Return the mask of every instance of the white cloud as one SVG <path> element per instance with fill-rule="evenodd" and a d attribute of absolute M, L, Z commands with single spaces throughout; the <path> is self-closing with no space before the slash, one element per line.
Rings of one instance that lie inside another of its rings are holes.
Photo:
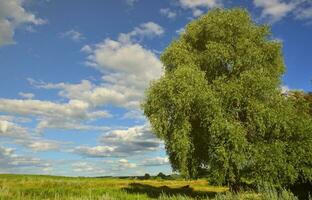
<path fill-rule="evenodd" d="M 7 133 L 9 126 L 10 125 L 8 121 L 2 121 L 1 119 L 0 124 L 0 133 Z"/>
<path fill-rule="evenodd" d="M 141 76 L 145 76 L 141 78 L 150 79 L 153 75 L 160 76 L 161 72 L 162 65 L 156 56 L 153 52 L 143 48 L 140 44 L 124 44 L 118 41 L 107 39 L 105 41 L 97 45 L 93 52 L 93 54 L 89 56 L 89 61 L 95 63 L 98 69 L 102 71 L 112 70 L 119 73 L 123 73 L 136 74 L 140 77 Z"/>
<path fill-rule="evenodd" d="M 27 129 L 18 125 L 7 120 L 1 120 L 0 118 L 0 136 L 17 137 L 23 137 L 27 135 L 28 131 Z"/>
<path fill-rule="evenodd" d="M 195 9 L 199 7 L 211 8 L 216 7 L 221 7 L 223 5 L 221 0 L 179 0 L 180 5 L 185 8 L 188 8 Z"/>
<path fill-rule="evenodd" d="M 253 0 L 254 5 L 262 9 L 262 16 L 263 18 L 267 18 L 274 22 L 278 21 L 287 16 L 291 16 L 298 20 L 308 20 L 308 24 L 312 18 L 312 2 L 309 0 L 293 0 L 289 1 L 283 0 L 274 0 L 270 1 L 262 0 Z"/>
<path fill-rule="evenodd" d="M 296 8 L 296 4 L 292 2 L 288 3 L 284 2 L 281 0 L 269 0 L 271 1 L 263 0 L 254 0 L 253 2 L 256 7 L 259 7 L 263 9 L 262 12 L 262 16 L 271 18 L 272 22 L 277 21 L 283 18 L 284 17 Z"/>
<path fill-rule="evenodd" d="M 194 9 L 193 12 L 193 16 L 196 17 L 200 16 L 205 12 L 199 9 Z"/>
<path fill-rule="evenodd" d="M 129 119 L 140 120 L 144 120 L 145 118 L 145 117 L 142 111 L 140 110 L 133 109 L 135 110 L 131 110 L 127 112 L 123 115 L 122 119 Z"/>
<path fill-rule="evenodd" d="M 19 95 L 24 98 L 27 99 L 33 99 L 35 95 L 32 93 L 28 93 L 20 92 Z"/>
<path fill-rule="evenodd" d="M 87 54 L 86 64 L 97 69 L 103 73 L 102 83 L 96 85 L 87 80 L 83 80 L 77 84 L 60 83 L 54 84 L 50 83 L 38 82 L 30 79 L 31 84 L 39 88 L 50 89 L 60 89 L 59 95 L 70 100 L 78 100 L 87 103 L 90 107 L 95 108 L 99 106 L 108 104 L 129 109 L 133 108 L 138 109 L 140 102 L 143 97 L 145 89 L 151 80 L 159 78 L 162 74 L 163 66 L 156 54 L 145 48 L 140 44 L 135 42 L 136 38 L 149 37 L 162 35 L 164 31 L 162 27 L 152 22 L 142 24 L 129 33 L 121 33 L 118 40 L 114 40 L 107 38 L 102 42 L 94 45 L 86 45 L 82 47 L 81 51 Z"/>
<path fill-rule="evenodd" d="M 92 84 L 89 80 L 82 80 L 81 83 L 76 84 L 60 83 L 55 84 L 49 83 L 32 83 L 35 87 L 39 88 L 48 89 L 60 89 L 59 95 L 66 98 L 71 99 L 79 100 L 88 103 L 89 107 L 95 108 L 102 105 L 109 104 L 122 107 L 131 107 L 139 105 L 138 99 L 143 95 L 136 88 L 130 89 L 123 84 L 135 84 L 141 89 L 145 85 L 138 85 L 143 82 L 136 81 L 137 77 L 133 75 L 133 76 L 124 77 L 126 74 L 115 73 L 111 73 L 113 74 L 104 75 L 103 78 L 104 83 L 97 85 Z M 128 80 L 128 83 L 124 82 Z M 110 117 L 107 113 L 107 117 Z"/>
<path fill-rule="evenodd" d="M 12 155 L 14 151 L 14 149 L 10 148 L 6 148 L 2 146 L 0 146 L 0 156 L 1 154 L 0 158 L 4 158 L 3 157 Z"/>
<path fill-rule="evenodd" d="M 75 172 L 79 172 L 80 176 L 82 174 L 89 174 L 87 175 L 94 174 L 102 174 L 106 172 L 106 170 L 94 164 L 93 164 L 86 162 L 77 162 L 72 164 L 73 170 Z"/>
<path fill-rule="evenodd" d="M 92 53 L 92 48 L 88 45 L 86 45 L 82 47 L 80 51 L 84 53 L 88 53 L 86 54 Z"/>
<path fill-rule="evenodd" d="M 43 119 L 37 124 L 36 128 L 36 132 L 41 133 L 42 133 L 47 129 L 51 129 L 68 130 L 87 131 L 107 131 L 111 128 L 104 126 L 100 126 L 83 124 L 79 122 L 71 121 L 65 121 L 61 119 Z"/>
<path fill-rule="evenodd" d="M 2 146 L 0 146 L 0 173 L 16 173 L 21 172 L 25 173 L 29 171 L 33 173 L 44 173 L 44 169 L 49 167 L 50 168 L 52 167 L 51 163 L 48 162 L 41 159 L 29 156 L 15 154 L 15 150 L 11 148 L 7 148 Z"/>
<path fill-rule="evenodd" d="M 113 154 L 116 148 L 115 146 L 97 146 L 93 147 L 83 146 L 79 146 L 74 149 L 74 152 L 80 154 L 84 156 L 93 157 L 109 157 L 113 156 Z"/>
<path fill-rule="evenodd" d="M 100 142 L 104 144 L 115 146 L 117 147 L 115 150 L 116 153 L 122 155 L 136 153 L 144 153 L 148 151 L 154 151 L 159 149 L 162 142 L 158 139 L 151 133 L 150 128 L 148 125 L 142 125 L 140 126 L 135 126 L 125 129 L 113 130 L 108 133 L 109 134 L 105 134 L 100 138 Z"/>
<path fill-rule="evenodd" d="M 81 146 L 74 148 L 73 152 L 80 154 L 84 156 L 93 157 L 113 157 L 128 156 L 139 153 L 143 154 L 149 151 L 155 151 L 159 149 L 162 143 L 162 142 L 153 135 L 150 131 L 149 126 L 145 125 L 143 126 L 137 126 L 131 127 L 127 129 L 119 129 L 110 131 L 102 136 L 99 141 L 101 145 L 93 147 L 85 146 Z"/>
<path fill-rule="evenodd" d="M 69 119 L 88 119 L 101 116 L 103 117 L 107 116 L 107 113 L 88 112 L 89 104 L 85 102 L 78 100 L 71 100 L 67 103 L 56 103 L 48 101 L 32 100 L 7 99 L 6 99 L 0 98 L 0 112 L 15 113 L 15 114 L 26 115 L 41 116 L 50 118 Z"/>
<path fill-rule="evenodd" d="M 203 14 L 205 12 L 198 8 L 201 8 L 208 9 L 216 7 L 222 7 L 223 5 L 223 4 L 222 0 L 179 0 L 179 5 L 185 9 L 191 9 L 194 17 L 197 17 Z"/>
<path fill-rule="evenodd" d="M 136 28 L 128 34 L 130 40 L 118 40 L 106 39 L 101 43 L 94 45 L 86 45 L 80 50 L 88 55 L 87 61 L 94 64 L 94 67 L 103 73 L 101 82 L 96 84 L 88 80 L 83 80 L 79 83 L 74 84 L 68 83 L 47 83 L 40 81 L 29 79 L 30 84 L 38 89 L 58 90 L 58 95 L 63 99 L 58 102 L 30 99 L 10 99 L 0 98 L 0 112 L 7 114 L 20 116 L 30 118 L 38 124 L 31 130 L 34 133 L 44 133 L 46 129 L 73 130 L 100 131 L 108 132 L 100 138 L 97 146 L 87 146 L 83 145 L 73 148 L 72 152 L 85 156 L 92 157 L 115 157 L 126 156 L 135 153 L 145 153 L 148 151 L 154 151 L 160 149 L 161 141 L 154 137 L 147 126 L 137 126 L 126 129 L 121 129 L 109 131 L 109 127 L 95 126 L 91 124 L 92 120 L 111 116 L 110 114 L 102 110 L 104 105 L 109 104 L 127 109 L 126 114 L 122 117 L 139 117 L 143 120 L 142 115 L 138 112 L 139 104 L 143 97 L 145 88 L 147 87 L 150 81 L 161 76 L 162 72 L 162 65 L 157 56 L 151 51 L 134 41 L 138 38 L 158 36 L 163 34 L 163 29 L 158 25 L 154 23 L 145 23 Z M 62 143 L 55 141 L 42 139 L 42 135 L 22 137 L 18 136 L 7 136 L 18 133 L 17 128 L 24 131 L 25 135 L 30 135 L 29 130 L 15 124 L 8 119 L 10 118 L 3 117 L 0 124 L 1 134 L 14 139 L 16 144 L 21 145 L 34 151 L 46 151 L 63 149 Z M 34 97 L 29 94 L 21 93 L 22 97 L 31 98 Z M 130 162 L 129 167 L 134 166 Z M 45 168 L 49 171 L 49 165 Z"/>
<path fill-rule="evenodd" d="M 37 152 L 38 151 L 44 151 L 59 150 L 61 146 L 61 143 L 56 141 L 50 140 L 46 140 L 41 138 L 35 137 L 27 137 L 23 138 L 17 139 L 16 138 L 15 143 L 20 144 Z"/>
<path fill-rule="evenodd" d="M 127 34 L 120 34 L 119 39 L 118 40 L 106 39 L 104 41 L 93 46 L 85 46 L 81 51 L 88 52 L 87 65 L 94 67 L 103 73 L 103 85 L 96 87 L 94 87 L 88 96 L 89 100 L 90 101 L 97 105 L 100 104 L 111 103 L 118 106 L 129 108 L 138 108 L 143 97 L 145 88 L 146 88 L 151 80 L 159 78 L 162 74 L 163 66 L 159 59 L 155 54 L 138 43 L 133 43 L 133 37 L 136 36 L 161 35 L 164 31 L 153 23 L 147 23 Z"/>
<path fill-rule="evenodd" d="M 134 168 L 137 166 L 135 163 L 131 163 L 127 160 L 125 159 L 121 159 L 117 162 L 119 163 L 118 167 L 121 169 L 125 169 Z"/>
<path fill-rule="evenodd" d="M 0 137 L 12 138 L 15 144 L 19 144 L 23 146 L 31 149 L 35 151 L 43 151 L 56 150 L 60 148 L 61 144 L 62 143 L 52 140 L 47 140 L 37 136 L 35 136 L 30 132 L 29 128 L 24 127 L 11 121 L 5 120 L 0 118 Z"/>
<path fill-rule="evenodd" d="M 120 33 L 118 38 L 118 42 L 119 41 L 123 43 L 130 43 L 138 39 L 141 40 L 145 37 L 147 37 L 151 38 L 155 36 L 161 36 L 165 32 L 163 28 L 159 25 L 153 22 L 148 22 L 146 23 L 142 23 L 139 27 L 135 27 L 134 30 L 128 33 Z"/>
<path fill-rule="evenodd" d="M 15 43 L 13 37 L 14 37 L 14 33 L 16 29 L 17 28 L 23 24 L 27 24 L 40 25 L 45 23 L 45 21 L 41 19 L 36 17 L 33 13 L 26 11 L 22 5 L 24 1 L 20 0 L 1 0 L 0 3 L 0 46 Z"/>
<path fill-rule="evenodd" d="M 145 159 L 142 163 L 142 165 L 147 166 L 156 166 L 167 165 L 169 164 L 169 160 L 168 157 L 161 157 L 157 156 L 157 157 Z"/>
<path fill-rule="evenodd" d="M 160 8 L 160 13 L 161 15 L 166 17 L 170 19 L 172 19 L 176 18 L 177 14 L 177 13 L 171 10 L 169 9 L 171 8 L 162 8 L 161 10 Z"/>
<path fill-rule="evenodd" d="M 177 34 L 180 35 L 184 33 L 185 32 L 185 28 L 183 27 L 177 30 L 176 31 Z"/>
<path fill-rule="evenodd" d="M 61 33 L 61 37 L 66 38 L 68 38 L 76 42 L 80 42 L 81 40 L 85 39 L 85 38 L 82 33 L 79 32 L 75 30 L 72 29 L 63 33 Z"/>
<path fill-rule="evenodd" d="M 10 115 L 0 115 L 0 120 L 13 121 L 11 122 L 22 123 L 27 123 L 33 121 L 29 118 L 23 117 L 21 117 Z"/>
<path fill-rule="evenodd" d="M 88 103 L 80 100 L 69 100 L 68 103 L 56 103 L 48 101 L 32 100 L 6 99 L 1 98 L 0 101 L 0 112 L 22 115 L 29 117 L 30 116 L 35 117 L 39 121 L 37 125 L 37 132 L 42 132 L 46 129 L 56 129 L 89 130 L 96 130 L 100 131 L 107 130 L 107 127 L 102 127 L 87 125 L 82 122 L 93 120 L 100 118 L 104 118 L 112 116 L 107 112 L 98 110 L 94 111 Z"/>

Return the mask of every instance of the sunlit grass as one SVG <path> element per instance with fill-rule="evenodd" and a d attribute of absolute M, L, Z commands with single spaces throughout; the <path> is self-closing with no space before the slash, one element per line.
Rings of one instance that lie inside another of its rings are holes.
<path fill-rule="evenodd" d="M 69 178 L 65 177 L 43 176 L 19 175 L 0 175 L 0 200 L 9 199 L 81 199 L 145 199 L 168 198 L 167 195 L 183 198 L 182 196 L 189 199 L 199 197 L 199 195 L 203 198 L 208 195 L 226 191 L 228 188 L 221 187 L 209 186 L 206 180 L 191 181 L 175 180 L 142 180 L 128 179 L 106 178 Z"/>
<path fill-rule="evenodd" d="M 285 190 L 280 193 L 269 187 L 264 189 L 261 194 L 247 191 L 236 194 L 230 193 L 226 187 L 210 186 L 206 180 L 184 181 L 186 180 L 145 180 L 129 179 L 107 178 L 76 178 L 49 176 L 17 175 L 0 175 L 0 200 L 147 200 L 151 199 L 172 200 L 230 200 L 297 200 L 292 194 Z"/>

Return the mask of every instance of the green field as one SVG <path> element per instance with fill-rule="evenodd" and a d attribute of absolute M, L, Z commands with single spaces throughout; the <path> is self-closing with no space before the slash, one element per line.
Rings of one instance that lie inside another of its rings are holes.
<path fill-rule="evenodd" d="M 174 180 L 141 180 L 129 179 L 107 178 L 73 178 L 49 176 L 16 175 L 0 175 L 0 200 L 9 199 L 81 199 L 144 199 L 157 199 L 166 196 L 182 196 L 190 198 L 203 198 L 215 196 L 216 193 L 226 191 L 228 188 L 209 186 L 205 180 L 192 181 Z"/>
<path fill-rule="evenodd" d="M 269 199 L 286 200 L 295 200 L 286 191 L 280 195 L 275 192 L 270 191 L 262 194 L 258 194 L 250 192 L 246 192 L 236 195 L 229 193 L 227 188 L 223 187 L 210 186 L 206 180 L 187 181 L 183 180 L 139 180 L 127 178 L 77 178 L 67 177 L 47 176 L 25 175 L 0 175 L 0 200 L 67 200 L 71 200 L 75 199 L 80 200 L 132 200 L 136 199 L 141 200 L 155 199 L 170 200 L 212 199 L 219 200 L 265 200 Z"/>

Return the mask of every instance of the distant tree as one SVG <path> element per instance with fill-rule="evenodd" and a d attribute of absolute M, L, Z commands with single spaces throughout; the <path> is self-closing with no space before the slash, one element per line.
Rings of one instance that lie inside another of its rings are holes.
<path fill-rule="evenodd" d="M 200 171 L 205 171 L 212 183 L 229 185 L 232 190 L 237 190 L 243 183 L 256 183 L 264 181 L 282 185 L 291 184 L 298 180 L 312 180 L 312 121 L 308 109 L 307 102 L 283 96 L 280 91 L 281 77 L 285 70 L 281 41 L 271 40 L 270 28 L 266 25 L 259 25 L 253 22 L 248 12 L 243 9 L 233 9 L 227 10 L 215 9 L 187 25 L 184 33 L 167 47 L 161 57 L 166 72 L 159 80 L 152 82 L 146 93 L 146 97 L 142 107 L 151 124 L 153 132 L 164 141 L 166 149 L 172 168 L 188 178 L 197 178 Z"/>
<path fill-rule="evenodd" d="M 157 177 L 162 179 L 166 179 L 167 177 L 164 173 L 160 172 L 159 172 L 157 176 Z"/>
<path fill-rule="evenodd" d="M 150 174 L 146 173 L 143 178 L 146 180 L 150 179 L 151 178 Z"/>

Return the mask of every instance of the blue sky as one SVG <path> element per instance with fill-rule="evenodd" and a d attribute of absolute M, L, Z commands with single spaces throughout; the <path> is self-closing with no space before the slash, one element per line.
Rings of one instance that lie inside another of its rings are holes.
<path fill-rule="evenodd" d="M 283 41 L 283 51 L 287 68 L 281 88 L 312 91 L 312 3 L 308 0 L 255 0 L 251 1 L 199 0 L 163 0 L 159 1 L 143 0 L 66 0 L 0 0 L 0 173 L 28 173 L 79 176 L 130 175 L 156 174 L 160 172 L 171 173 L 171 169 L 163 147 L 163 143 L 152 135 L 148 124 L 139 107 L 149 82 L 160 77 L 162 73 L 162 65 L 158 58 L 166 46 L 183 32 L 183 27 L 189 22 L 215 7 L 230 8 L 240 6 L 249 10 L 255 22 L 272 24 L 273 38 Z"/>

